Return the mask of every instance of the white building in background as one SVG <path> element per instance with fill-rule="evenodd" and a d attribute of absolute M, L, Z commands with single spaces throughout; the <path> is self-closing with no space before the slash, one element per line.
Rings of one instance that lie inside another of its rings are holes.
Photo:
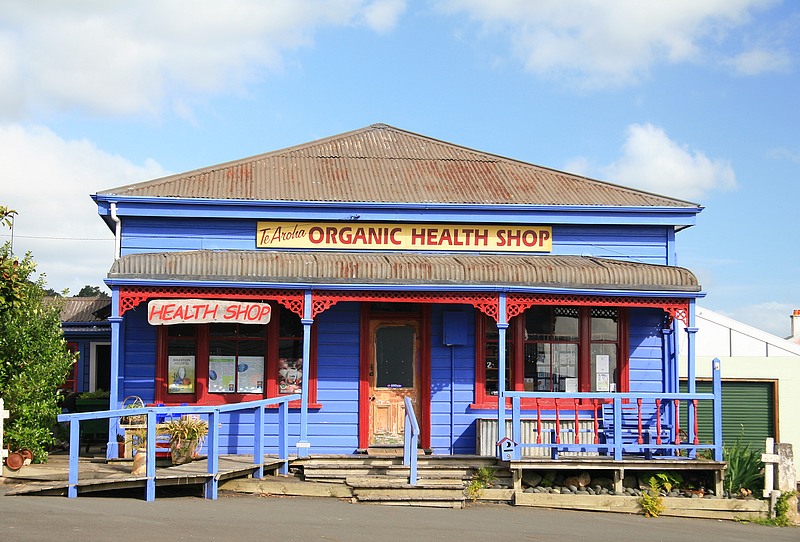
<path fill-rule="evenodd" d="M 796 471 L 800 473 L 800 343 L 800 311 L 794 311 L 792 318 L 793 338 L 789 340 L 776 336 L 704 308 L 696 307 L 696 363 L 698 379 L 711 379 L 711 360 L 720 358 L 723 383 L 723 438 L 726 445 L 732 444 L 737 438 L 763 449 L 765 437 L 771 436 L 778 442 L 793 444 Z M 686 377 L 686 334 L 680 328 L 681 377 Z M 704 383 L 698 382 L 698 391 Z"/>
<path fill-rule="evenodd" d="M 786 339 L 792 342 L 792 343 L 800 345 L 800 309 L 795 309 L 791 317 L 791 329 L 792 335 Z"/>

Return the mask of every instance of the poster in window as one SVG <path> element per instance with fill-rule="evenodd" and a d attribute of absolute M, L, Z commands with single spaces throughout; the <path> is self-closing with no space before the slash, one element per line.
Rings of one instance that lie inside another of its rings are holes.
<path fill-rule="evenodd" d="M 596 355 L 595 357 L 596 367 L 596 371 L 598 374 L 603 373 L 608 374 L 609 372 L 610 356 L 606 354 L 607 355 Z"/>
<path fill-rule="evenodd" d="M 278 388 L 279 394 L 289 394 L 300 393 L 302 389 L 302 358 L 280 358 L 278 366 Z"/>
<path fill-rule="evenodd" d="M 209 392 L 218 393 L 235 393 L 235 380 L 236 360 L 234 356 L 215 356 L 213 355 L 209 357 L 209 367 L 208 386 Z"/>
<path fill-rule="evenodd" d="M 237 368 L 238 376 L 238 393 L 263 393 L 264 363 L 264 357 L 260 356 L 239 356 Z"/>
<path fill-rule="evenodd" d="M 187 355 L 176 356 L 168 356 L 168 393 L 175 394 L 194 393 L 195 389 L 195 356 Z"/>
<path fill-rule="evenodd" d="M 610 380 L 609 375 L 610 359 L 610 355 L 595 355 L 595 383 L 596 391 L 601 392 L 606 392 L 610 391 Z"/>

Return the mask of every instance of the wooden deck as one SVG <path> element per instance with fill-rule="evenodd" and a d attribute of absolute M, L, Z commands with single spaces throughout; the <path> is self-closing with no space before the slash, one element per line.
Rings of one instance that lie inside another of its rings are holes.
<path fill-rule="evenodd" d="M 14 485 L 5 495 L 67 495 L 68 485 L 68 462 L 55 455 L 47 464 L 26 466 L 15 472 L 5 470 L 5 483 Z M 135 476 L 131 474 L 132 464 L 130 460 L 107 461 L 99 459 L 81 458 L 79 465 L 78 495 L 96 492 L 146 487 L 147 476 Z M 203 484 L 213 476 L 207 472 L 209 462 L 202 457 L 184 465 L 156 466 L 156 487 Z M 253 462 L 252 455 L 226 455 L 219 458 L 218 480 L 222 481 L 237 478 L 249 477 L 258 468 Z M 264 464 L 265 472 L 276 468 L 284 462 L 271 457 L 265 457 Z"/>

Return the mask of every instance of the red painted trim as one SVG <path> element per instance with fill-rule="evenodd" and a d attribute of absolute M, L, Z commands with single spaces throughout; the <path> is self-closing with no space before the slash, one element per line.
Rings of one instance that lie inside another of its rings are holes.
<path fill-rule="evenodd" d="M 619 392 L 630 392 L 630 336 L 628 312 L 625 308 L 621 308 L 618 313 L 619 315 L 618 328 L 620 336 L 618 340 L 620 353 L 618 353 L 619 375 Z"/>
<path fill-rule="evenodd" d="M 124 286 L 119 288 L 119 315 L 123 316 L 126 311 L 134 309 L 144 302 L 156 298 L 183 299 L 196 297 L 214 299 L 255 300 L 274 300 L 293 312 L 302 318 L 304 307 L 304 292 L 297 290 L 281 290 L 230 288 L 223 287 L 213 288 L 164 286 L 160 287 L 136 287 Z"/>
<path fill-rule="evenodd" d="M 497 410 L 497 397 L 486 394 L 486 368 L 485 349 L 481 338 L 486 334 L 487 318 L 476 317 L 476 356 L 474 402 L 470 405 L 470 409 L 481 410 Z M 578 366 L 579 392 L 586 392 L 591 390 L 590 368 L 591 344 L 591 306 L 579 308 L 579 340 Z M 509 362 L 512 367 L 512 388 L 516 391 L 524 391 L 524 343 L 518 338 L 524 336 L 524 310 L 538 303 L 530 303 L 520 312 L 515 312 L 515 317 L 510 320 L 508 331 L 514 337 L 511 356 Z M 627 309 L 618 306 L 618 314 L 617 361 L 619 378 L 617 391 L 626 392 L 630 390 L 629 347 L 629 322 Z M 544 409 L 555 409 L 555 401 L 545 397 L 537 399 L 535 405 L 533 400 L 526 399 L 522 401 L 521 407 L 529 410 L 535 409 L 537 404 Z M 582 404 L 580 409 L 589 408 Z M 510 408 L 510 400 L 506 406 Z"/>
<path fill-rule="evenodd" d="M 578 370 L 579 386 L 578 388 L 580 392 L 589 392 L 591 389 L 591 379 L 590 374 L 591 354 L 590 350 L 591 340 L 591 309 L 587 307 L 579 309 L 579 331 L 578 354 Z"/>
<path fill-rule="evenodd" d="M 157 337 L 157 351 L 155 389 L 155 403 L 172 404 L 185 403 L 207 405 L 227 404 L 279 396 L 277 384 L 277 373 L 279 352 L 279 311 L 287 309 L 281 308 L 276 311 L 278 317 L 267 325 L 267 349 L 265 363 L 265 385 L 263 394 L 221 394 L 208 392 L 208 324 L 197 324 L 196 361 L 195 365 L 196 381 L 194 394 L 167 394 L 167 373 L 168 357 L 167 326 L 158 326 Z M 309 408 L 321 408 L 317 401 L 317 373 L 316 352 L 317 332 L 316 327 L 312 325 L 311 334 L 311 345 L 308 388 L 309 392 Z M 299 408 L 299 401 L 290 403 L 290 408 Z"/>
<path fill-rule="evenodd" d="M 437 304 L 469 304 L 497 321 L 499 312 L 499 294 L 490 292 L 448 292 L 382 291 L 320 291 L 314 293 L 312 304 L 312 318 L 341 301 L 368 302 L 409 302 Z M 119 308 L 120 316 L 147 300 L 159 297 L 174 298 L 208 297 L 222 299 L 273 299 L 299 316 L 303 318 L 304 304 L 304 293 L 299 290 L 277 290 L 217 287 L 213 288 L 191 287 L 140 287 L 124 286 L 119 288 L 120 297 Z M 671 319 L 678 319 L 688 326 L 689 301 L 682 299 L 635 297 L 609 297 L 597 295 L 543 294 L 512 294 L 507 295 L 507 311 L 509 319 L 534 305 L 590 306 L 643 307 L 662 308 Z"/>
<path fill-rule="evenodd" d="M 360 366 L 359 389 L 359 415 L 358 448 L 363 449 L 369 448 L 369 404 L 370 380 L 369 376 L 370 362 L 369 358 L 372 338 L 370 332 L 372 319 L 412 319 L 419 322 L 420 332 L 420 364 L 419 387 L 420 445 L 424 448 L 429 448 L 431 440 L 431 342 L 430 333 L 431 311 L 430 305 L 423 305 L 421 315 L 412 317 L 406 316 L 378 316 L 371 313 L 370 303 L 362 303 L 360 314 Z"/>
<path fill-rule="evenodd" d="M 360 309 L 360 360 L 359 385 L 358 448 L 363 449 L 368 448 L 369 442 L 369 343 L 370 339 L 369 334 L 369 316 L 370 310 L 369 303 L 362 303 Z"/>
<path fill-rule="evenodd" d="M 63 384 L 60 389 L 67 391 L 73 392 L 73 393 L 78 391 L 78 367 L 81 362 L 81 359 L 76 357 L 74 362 L 71 366 L 68 374 Z M 79 354 L 79 344 L 76 342 L 67 342 L 67 349 L 73 354 Z"/>

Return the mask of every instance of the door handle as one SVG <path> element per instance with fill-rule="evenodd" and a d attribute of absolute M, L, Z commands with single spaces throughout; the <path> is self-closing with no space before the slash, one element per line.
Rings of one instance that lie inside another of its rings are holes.
<path fill-rule="evenodd" d="M 376 396 L 373 395 L 368 399 L 372 402 L 374 402 L 376 400 Z"/>

